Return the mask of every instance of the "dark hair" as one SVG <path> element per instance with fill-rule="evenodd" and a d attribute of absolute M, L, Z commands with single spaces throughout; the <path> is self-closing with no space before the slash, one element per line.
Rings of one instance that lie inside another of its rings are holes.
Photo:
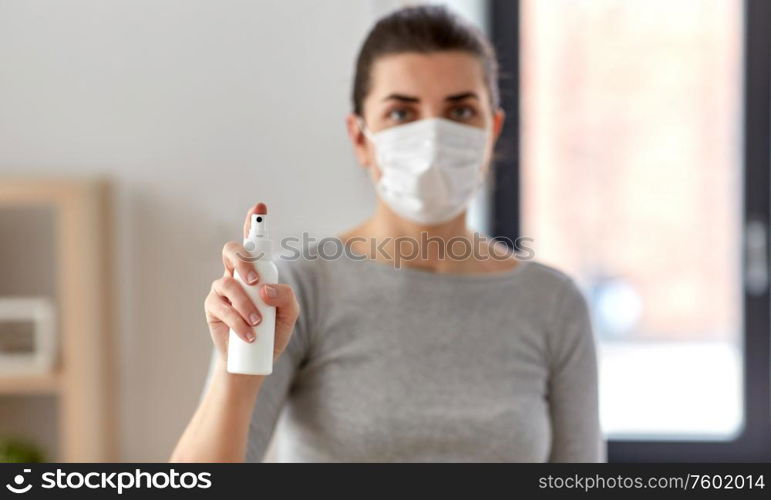
<path fill-rule="evenodd" d="M 363 102 L 371 87 L 371 73 L 374 62 L 382 56 L 408 52 L 429 53 L 443 51 L 463 51 L 477 57 L 482 65 L 493 108 L 497 108 L 499 103 L 498 74 L 498 65 L 494 49 L 486 37 L 474 26 L 463 20 L 443 6 L 437 5 L 426 5 L 402 8 L 393 12 L 379 20 L 369 33 L 360 50 L 357 60 L 352 94 L 353 112 L 361 116 L 363 112 Z"/>

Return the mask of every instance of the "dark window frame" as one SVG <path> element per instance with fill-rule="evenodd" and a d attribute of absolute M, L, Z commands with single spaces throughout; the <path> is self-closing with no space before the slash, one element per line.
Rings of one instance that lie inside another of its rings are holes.
<path fill-rule="evenodd" d="M 744 325 L 744 427 L 739 436 L 733 441 L 648 441 L 608 440 L 608 458 L 610 462 L 703 462 L 771 461 L 771 328 L 769 287 L 755 294 L 745 290 L 743 301 Z M 749 220 L 762 222 L 768 239 L 771 208 L 769 204 L 771 133 L 771 2 L 764 0 L 745 0 L 744 4 L 743 137 L 743 211 L 745 228 Z M 489 0 L 489 22 L 491 39 L 497 50 L 501 71 L 501 100 L 507 119 L 499 141 L 500 154 L 495 164 L 491 217 L 492 236 L 514 243 L 520 235 L 520 193 L 519 156 L 520 133 L 519 104 L 519 45 L 520 21 L 518 0 Z"/>

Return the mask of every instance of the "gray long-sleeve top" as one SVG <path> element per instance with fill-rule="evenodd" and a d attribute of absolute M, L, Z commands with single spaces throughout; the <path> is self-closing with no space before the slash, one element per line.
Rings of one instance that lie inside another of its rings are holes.
<path fill-rule="evenodd" d="M 247 461 L 261 461 L 276 425 L 278 461 L 420 461 L 605 462 L 607 449 L 599 426 L 596 348 L 586 303 L 571 277 L 538 262 L 524 261 L 511 271 L 472 275 L 443 274 L 388 265 L 344 255 L 337 259 L 278 260 L 279 281 L 293 285 L 302 309 L 291 341 L 262 387 L 251 420 L 247 448 Z"/>

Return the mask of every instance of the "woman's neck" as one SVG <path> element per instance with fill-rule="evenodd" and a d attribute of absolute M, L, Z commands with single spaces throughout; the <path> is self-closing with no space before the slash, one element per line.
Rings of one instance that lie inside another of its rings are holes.
<path fill-rule="evenodd" d="M 357 227 L 339 237 L 343 242 L 350 245 L 353 251 L 374 260 L 399 266 L 419 268 L 435 272 L 458 273 L 476 273 L 493 272 L 510 269 L 517 265 L 517 261 L 505 246 L 470 230 L 467 226 L 465 212 L 438 226 L 424 226 L 413 223 L 398 216 L 382 203 L 378 203 L 374 215 Z M 492 258 L 493 252 L 497 258 Z"/>

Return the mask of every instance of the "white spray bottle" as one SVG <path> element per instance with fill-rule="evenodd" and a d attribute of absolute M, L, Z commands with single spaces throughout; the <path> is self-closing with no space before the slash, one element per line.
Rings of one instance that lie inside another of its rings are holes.
<path fill-rule="evenodd" d="M 251 216 L 251 226 L 243 245 L 249 255 L 242 256 L 253 263 L 259 276 L 259 282 L 254 285 L 250 285 L 235 271 L 234 276 L 242 285 L 244 289 L 257 308 L 262 318 L 261 322 L 252 328 L 256 338 L 252 343 L 245 342 L 231 329 L 229 334 L 227 360 L 227 371 L 231 373 L 258 375 L 267 375 L 272 373 L 275 329 L 275 307 L 266 305 L 260 296 L 259 290 L 263 284 L 275 284 L 278 280 L 278 271 L 276 266 L 271 260 L 271 244 L 267 232 L 267 207 L 263 202 L 257 205 L 256 213 Z"/>

